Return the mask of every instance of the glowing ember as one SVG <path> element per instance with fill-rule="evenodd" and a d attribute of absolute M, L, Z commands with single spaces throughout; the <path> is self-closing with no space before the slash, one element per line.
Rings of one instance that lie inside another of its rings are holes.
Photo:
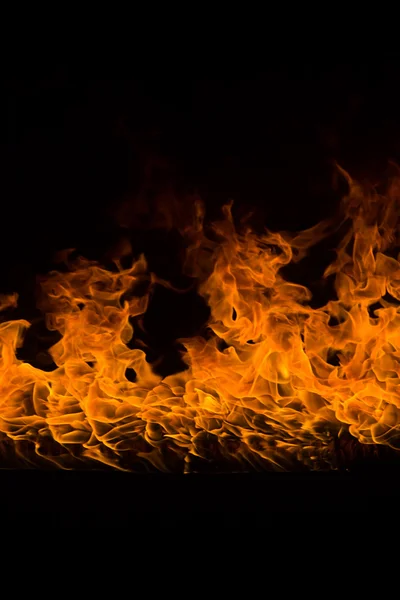
<path fill-rule="evenodd" d="M 224 208 L 224 219 L 207 232 L 200 203 L 193 224 L 182 231 L 188 245 L 186 269 L 199 280 L 199 292 L 210 305 L 209 337 L 183 340 L 187 370 L 163 379 L 154 373 L 141 349 L 130 349 L 128 343 L 135 334 L 129 318 L 144 314 L 156 278 L 148 273 L 144 256 L 126 270 L 118 263 L 114 272 L 82 259 L 70 266 L 69 273 L 51 273 L 44 283 L 41 307 L 46 313 L 48 329 L 58 331 L 62 337 L 50 350 L 57 369 L 48 373 L 18 359 L 16 353 L 30 323 L 21 319 L 0 324 L 0 431 L 4 454 L 12 447 L 14 453 L 38 467 L 49 461 L 63 468 L 103 465 L 129 470 L 143 470 L 147 464 L 164 471 L 194 471 L 204 462 L 212 469 L 215 463 L 231 469 L 255 468 L 290 468 L 298 463 L 313 468 L 334 467 L 333 441 L 346 431 L 363 444 L 382 444 L 400 448 L 400 313 L 400 262 L 396 253 L 400 202 L 399 183 L 393 183 L 385 197 L 364 191 L 345 174 L 351 191 L 343 201 L 340 227 L 346 232 L 338 248 L 336 260 L 326 269 L 325 276 L 334 275 L 337 297 L 320 308 L 309 307 L 311 293 L 303 286 L 286 281 L 280 273 L 281 268 L 304 257 L 308 249 L 339 226 L 339 222 L 321 224 L 300 234 L 236 232 L 229 207 Z M 0 297 L 1 309 L 16 306 L 16 296 Z M 147 295 L 139 295 L 139 284 L 148 281 Z M 135 369 L 136 382 L 129 381 L 126 369 Z"/>

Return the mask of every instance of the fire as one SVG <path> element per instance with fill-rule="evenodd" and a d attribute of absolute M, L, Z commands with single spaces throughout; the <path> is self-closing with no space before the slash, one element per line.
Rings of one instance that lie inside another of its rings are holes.
<path fill-rule="evenodd" d="M 181 228 L 187 242 L 186 271 L 198 280 L 200 294 L 206 299 L 211 311 L 207 336 L 182 340 L 187 369 L 163 379 L 154 372 L 143 349 L 130 347 L 135 334 L 131 319 L 145 314 L 153 284 L 161 282 L 148 271 L 145 257 L 141 257 L 127 269 L 117 260 L 113 271 L 86 260 L 70 261 L 68 272 L 52 272 L 42 283 L 40 307 L 46 315 L 47 329 L 58 332 L 60 339 L 50 350 L 56 369 L 47 372 L 17 358 L 29 321 L 11 320 L 0 323 L 0 438 L 4 461 L 10 454 L 38 467 L 51 463 L 62 468 L 109 466 L 123 470 L 197 471 L 204 463 L 208 469 L 289 468 L 299 464 L 311 468 L 335 467 L 333 444 L 345 431 L 363 444 L 381 444 L 400 449 L 400 255 L 396 253 L 400 207 L 399 181 L 392 183 L 384 197 L 375 190 L 366 190 L 343 172 L 350 186 L 339 219 L 296 234 L 266 232 L 260 236 L 250 229 L 236 230 L 229 205 L 224 208 L 222 220 L 207 228 L 200 203 L 191 226 Z M 286 281 L 281 269 L 302 259 L 313 245 L 334 231 L 344 231 L 334 262 L 325 270 L 324 278 L 334 277 L 336 296 L 320 308 L 311 307 L 311 293 L 305 286 Z M 17 296 L 0 296 L 1 310 L 15 308 Z"/>

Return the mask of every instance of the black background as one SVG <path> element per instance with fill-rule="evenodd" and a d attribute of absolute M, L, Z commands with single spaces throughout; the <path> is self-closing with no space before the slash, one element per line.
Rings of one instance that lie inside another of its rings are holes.
<path fill-rule="evenodd" d="M 232 198 L 236 204 L 262 208 L 264 223 L 272 228 L 298 229 L 313 224 L 334 210 L 338 195 L 332 190 L 332 161 L 336 161 L 356 177 L 373 181 L 383 176 L 390 160 L 397 161 L 400 152 L 398 62 L 396 55 L 368 60 L 343 63 L 326 60 L 309 63 L 291 61 L 273 62 L 262 72 L 230 73 L 200 73 L 197 77 L 171 70 L 135 79 L 135 68 L 56 65 L 52 67 L 37 65 L 10 72 L 5 81 L 5 137 L 2 147 L 2 219 L 9 227 L 1 242 L 2 267 L 10 263 L 38 267 L 58 248 L 77 246 L 87 251 L 102 249 L 110 242 L 113 227 L 110 218 L 121 199 L 129 199 L 133 205 L 144 186 L 149 196 L 169 188 L 182 195 L 197 190 L 211 211 Z"/>
<path fill-rule="evenodd" d="M 255 208 L 258 222 L 272 229 L 302 229 L 336 212 L 341 190 L 332 185 L 333 164 L 335 160 L 355 177 L 375 182 L 387 174 L 389 161 L 400 162 L 400 97 L 398 57 L 393 55 L 368 60 L 348 61 L 328 60 L 270 61 L 262 71 L 242 73 L 202 69 L 198 74 L 163 68 L 141 77 L 125 65 L 103 67 L 61 64 L 50 67 L 39 65 L 10 70 L 4 77 L 4 136 L 1 147 L 1 220 L 0 253 L 1 291 L 19 291 L 24 316 L 34 315 L 35 274 L 49 270 L 56 250 L 74 247 L 87 256 L 103 260 L 122 233 L 115 217 L 122 202 L 129 201 L 134 207 L 140 197 L 150 200 L 167 189 L 183 198 L 196 191 L 201 195 L 211 216 L 217 215 L 222 204 L 233 198 L 236 212 Z M 165 356 L 160 370 L 164 375 L 179 367 L 174 339 L 200 331 L 207 318 L 207 311 L 197 298 L 188 296 L 178 301 L 175 297 L 155 299 L 156 329 L 151 333 L 155 358 Z M 131 230 L 129 234 L 136 253 L 145 250 L 154 271 L 169 275 L 177 242 L 171 236 Z M 81 485 L 61 474 L 59 480 L 40 481 L 44 490 Z M 166 486 L 174 501 L 182 484 L 162 479 L 152 486 Z M 328 248 L 327 256 L 308 265 L 315 279 L 330 256 Z M 119 479 L 115 487 L 120 495 L 138 485 Z M 333 490 L 348 489 L 348 480 L 330 479 Z M 283 484 L 275 478 L 271 484 L 279 496 L 279 486 L 302 487 L 297 481 Z M 256 478 L 251 485 L 253 492 L 270 484 Z M 214 490 L 215 480 L 202 479 L 203 490 Z M 385 473 L 382 463 L 373 469 Z M 156 510 L 156 501 L 148 510 Z"/>

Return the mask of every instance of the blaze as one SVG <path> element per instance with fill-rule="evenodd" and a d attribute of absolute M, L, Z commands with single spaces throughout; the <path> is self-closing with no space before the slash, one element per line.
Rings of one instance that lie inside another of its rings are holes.
<path fill-rule="evenodd" d="M 46 315 L 47 329 L 58 332 L 60 340 L 49 350 L 57 368 L 47 372 L 17 358 L 29 321 L 11 320 L 0 323 L 0 443 L 4 461 L 11 454 L 34 466 L 44 466 L 49 462 L 61 468 L 93 468 L 107 466 L 124 470 L 195 471 L 204 467 L 235 470 L 272 468 L 289 469 L 298 464 L 311 468 L 335 468 L 334 443 L 345 431 L 363 444 L 381 444 L 400 449 L 400 266 L 398 250 L 398 227 L 400 212 L 400 183 L 394 180 L 383 197 L 374 189 L 366 190 L 343 172 L 350 189 L 342 204 L 340 218 L 297 234 L 236 230 L 229 205 L 224 207 L 221 221 L 205 227 L 202 206 L 198 202 L 192 226 L 181 227 L 187 243 L 186 272 L 197 278 L 199 291 L 211 310 L 207 336 L 182 340 L 187 370 L 164 378 L 158 376 L 146 359 L 145 350 L 131 346 L 135 336 L 132 319 L 145 314 L 153 284 L 161 281 L 148 271 L 144 255 L 126 269 L 117 260 L 113 271 L 87 260 L 69 261 L 68 272 L 51 272 L 42 283 L 40 307 Z M 335 297 L 322 306 L 313 308 L 311 291 L 304 286 L 286 280 L 282 268 L 302 260 L 311 247 L 335 230 L 344 232 L 335 257 L 323 276 L 334 278 Z M 17 305 L 17 295 L 0 296 L 0 308 L 9 310 Z"/>

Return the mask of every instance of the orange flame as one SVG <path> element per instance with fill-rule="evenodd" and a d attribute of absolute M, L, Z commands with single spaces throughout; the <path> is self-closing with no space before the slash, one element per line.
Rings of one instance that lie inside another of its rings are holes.
<path fill-rule="evenodd" d="M 130 349 L 128 345 L 134 333 L 131 318 L 145 313 L 155 277 L 148 274 L 144 256 L 127 269 L 108 270 L 83 258 L 71 265 L 68 273 L 52 272 L 42 284 L 43 296 L 41 307 L 46 314 L 48 329 L 57 331 L 62 337 L 50 350 L 57 369 L 47 373 L 17 358 L 17 350 L 30 323 L 22 319 L 0 323 L 0 438 L 4 455 L 11 449 L 24 460 L 40 466 L 49 461 L 64 469 L 105 464 L 123 470 L 139 470 L 148 465 L 163 471 L 195 471 L 203 460 L 211 467 L 216 460 L 232 469 L 275 467 L 283 470 L 299 463 L 312 468 L 335 466 L 332 451 L 334 440 L 346 430 L 363 444 L 383 444 L 400 449 L 400 262 L 395 250 L 400 209 L 400 184 L 395 180 L 384 198 L 375 191 L 366 192 L 343 171 L 351 190 L 344 200 L 341 226 L 348 228 L 337 250 L 336 260 L 326 269 L 324 277 L 334 276 L 337 297 L 318 309 L 310 307 L 311 293 L 306 287 L 286 281 L 280 269 L 303 258 L 310 247 L 332 231 L 333 223 L 322 223 L 300 234 L 237 232 L 229 205 L 224 208 L 222 221 L 214 224 L 210 233 L 205 230 L 200 203 L 192 226 L 183 230 L 188 242 L 186 269 L 200 281 L 199 290 L 210 306 L 209 336 L 183 340 L 187 370 L 163 379 L 153 371 L 142 349 Z M 15 296 L 0 296 L 2 310 L 17 305 Z M 136 382 L 129 381 L 126 369 L 135 369 Z M 137 292 L 144 280 L 148 282 L 147 295 Z M 331 364 L 334 354 L 339 364 Z"/>

